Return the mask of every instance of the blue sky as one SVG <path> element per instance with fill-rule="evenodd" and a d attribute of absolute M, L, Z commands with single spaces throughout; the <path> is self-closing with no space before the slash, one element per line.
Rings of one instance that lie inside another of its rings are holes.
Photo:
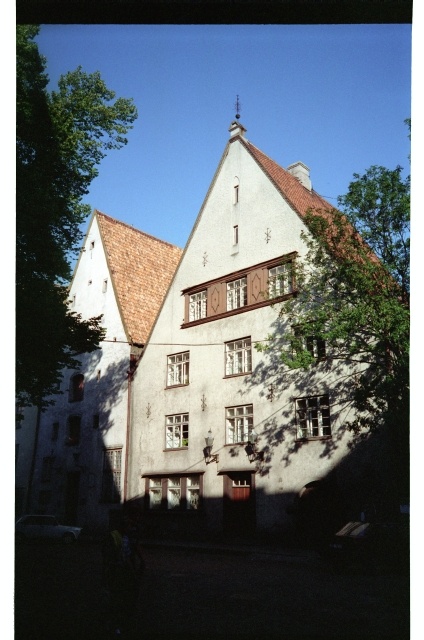
<path fill-rule="evenodd" d="M 47 71 L 54 89 L 60 75 L 81 65 L 86 72 L 99 71 L 107 86 L 119 96 L 134 99 L 139 115 L 125 148 L 110 153 L 104 160 L 85 200 L 91 206 L 157 237 L 184 247 L 229 137 L 228 129 L 236 114 L 234 106 L 237 94 L 241 103 L 241 123 L 246 127 L 248 139 L 285 168 L 298 159 L 310 167 L 313 188 L 335 205 L 337 196 L 346 193 L 355 172 L 361 173 L 374 164 L 394 168 L 399 164 L 409 173 L 410 144 L 404 119 L 411 116 L 411 25 L 369 24 L 353 25 L 57 25 L 42 25 L 37 41 L 40 51 L 47 59 Z"/>

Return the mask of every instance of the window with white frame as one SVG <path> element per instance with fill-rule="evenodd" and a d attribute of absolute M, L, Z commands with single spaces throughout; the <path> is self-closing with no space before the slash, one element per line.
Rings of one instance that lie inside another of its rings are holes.
<path fill-rule="evenodd" d="M 170 415 L 166 417 L 166 441 L 165 445 L 167 449 L 171 449 L 188 447 L 189 419 L 189 414 L 176 414 L 174 415 Z"/>
<path fill-rule="evenodd" d="M 249 434 L 253 428 L 253 404 L 245 405 L 233 407 L 227 407 L 226 412 L 227 440 L 227 444 L 232 444 L 246 442 L 248 441 Z"/>
<path fill-rule="evenodd" d="M 201 503 L 202 483 L 200 474 L 190 474 L 188 475 L 173 475 L 161 477 L 151 477 L 146 479 L 146 492 L 148 496 L 148 506 L 150 510 L 156 510 L 165 509 L 169 511 L 176 510 L 189 510 L 194 511 L 199 510 Z"/>
<path fill-rule="evenodd" d="M 161 508 L 162 500 L 162 478 L 150 478 L 149 483 L 149 508 L 155 510 Z"/>
<path fill-rule="evenodd" d="M 225 346 L 226 367 L 225 374 L 228 376 L 251 372 L 251 338 L 250 337 L 226 343 Z"/>
<path fill-rule="evenodd" d="M 330 413 L 329 398 L 328 393 L 320 396 L 313 396 L 296 399 L 297 437 L 302 439 L 327 436 L 331 436 Z"/>
<path fill-rule="evenodd" d="M 243 307 L 247 304 L 247 277 L 243 277 L 236 280 L 227 283 L 227 311 Z"/>
<path fill-rule="evenodd" d="M 186 384 L 189 384 L 189 351 L 168 356 L 167 363 L 168 370 L 167 375 L 167 387 Z"/>
<path fill-rule="evenodd" d="M 326 357 L 326 347 L 325 340 L 318 338 L 314 336 L 307 336 L 304 340 L 305 349 L 316 359 L 322 359 Z"/>
<path fill-rule="evenodd" d="M 293 292 L 293 271 L 292 262 L 289 261 L 281 265 L 278 265 L 269 269 L 269 276 L 268 289 L 269 297 L 274 298 Z"/>
<path fill-rule="evenodd" d="M 204 290 L 193 294 L 189 296 L 189 322 L 205 318 L 206 318 L 207 312 L 207 290 Z"/>
<path fill-rule="evenodd" d="M 113 448 L 104 450 L 102 485 L 102 493 L 101 497 L 103 502 L 114 503 L 120 502 L 121 496 L 121 472 L 122 450 L 121 448 Z"/>

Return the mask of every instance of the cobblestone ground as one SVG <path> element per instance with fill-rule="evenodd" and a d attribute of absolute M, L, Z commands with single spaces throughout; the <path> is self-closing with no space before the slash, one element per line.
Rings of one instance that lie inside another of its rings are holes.
<path fill-rule="evenodd" d="M 148 547 L 145 551 L 146 569 L 142 581 L 138 610 L 127 637 L 149 640 L 172 640 L 212 638 L 229 640 L 298 639 L 376 640 L 386 638 L 409 640 L 409 576 L 389 574 L 369 575 L 363 572 L 337 573 L 320 557 L 291 551 L 280 554 L 270 554 L 259 551 L 248 553 Z M 98 640 L 109 637 L 107 627 L 108 607 L 101 581 L 101 557 L 98 545 L 91 543 L 71 546 L 30 544 L 16 547 L 15 560 L 15 640 Z"/>

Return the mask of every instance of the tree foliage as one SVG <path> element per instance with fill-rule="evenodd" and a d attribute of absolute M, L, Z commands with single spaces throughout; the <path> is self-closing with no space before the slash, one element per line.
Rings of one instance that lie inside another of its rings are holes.
<path fill-rule="evenodd" d="M 319 367 L 320 361 L 310 348 L 313 341 L 325 341 L 327 361 L 342 361 L 351 365 L 352 376 L 350 381 L 355 417 L 347 426 L 357 434 L 365 434 L 385 426 L 391 427 L 397 442 L 408 443 L 409 407 L 409 257 L 410 179 L 402 179 L 402 167 L 391 170 L 378 166 L 373 166 L 362 175 L 355 173 L 347 194 L 339 199 L 340 210 L 309 210 L 305 220 L 309 230 L 301 235 L 307 246 L 306 257 L 298 263 L 296 270 L 296 297 L 281 304 L 280 315 L 289 321 L 281 361 L 291 369 Z"/>
<path fill-rule="evenodd" d="M 108 151 L 120 148 L 127 143 L 126 135 L 138 115 L 132 99 L 115 98 L 115 93 L 106 87 L 98 72 L 86 75 L 80 67 L 60 78 L 57 91 L 49 92 L 45 58 L 40 55 L 35 39 L 40 29 L 35 25 L 17 25 L 17 112 L 16 261 L 16 394 L 20 404 L 40 404 L 45 396 L 54 392 L 60 379 L 62 367 L 78 367 L 77 353 L 94 351 L 104 335 L 100 316 L 86 320 L 69 309 L 67 285 L 71 275 L 71 261 L 79 250 L 82 237 L 81 225 L 90 213 L 90 206 L 81 202 L 91 183 L 98 173 L 97 166 Z"/>

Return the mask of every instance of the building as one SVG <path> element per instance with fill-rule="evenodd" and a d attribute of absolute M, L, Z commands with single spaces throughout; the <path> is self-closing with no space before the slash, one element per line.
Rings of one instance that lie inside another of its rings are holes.
<path fill-rule="evenodd" d="M 55 514 L 66 523 L 79 525 L 94 532 L 108 526 L 111 515 L 126 497 L 131 384 L 133 372 L 182 252 L 179 248 L 135 229 L 98 211 L 94 210 L 69 289 L 71 309 L 86 318 L 103 315 L 102 322 L 107 332 L 99 350 L 80 356 L 81 366 L 79 370 L 64 370 L 59 393 L 52 398 L 54 404 L 41 414 L 35 430 L 35 451 L 32 468 L 29 473 L 30 496 L 21 500 L 21 508 L 27 512 Z M 19 433 L 25 428 L 24 421 Z"/>
<path fill-rule="evenodd" d="M 340 488 L 350 486 L 360 465 L 370 468 L 379 463 L 379 449 L 352 457 L 345 422 L 349 408 L 350 390 L 339 383 L 344 374 L 353 372 L 347 362 L 343 371 L 332 366 L 331 355 L 311 337 L 309 346 L 317 358 L 317 366 L 306 372 L 285 370 L 279 359 L 278 342 L 271 350 L 259 353 L 254 344 L 265 341 L 270 333 L 283 334 L 287 320 L 279 316 L 277 303 L 297 294 L 293 266 L 307 251 L 300 232 L 309 232 L 303 220 L 308 208 L 333 208 L 312 189 L 309 168 L 300 161 L 284 169 L 246 139 L 246 129 L 238 122 L 231 123 L 229 139 L 143 353 L 133 380 L 131 446 L 128 500 L 141 505 L 145 535 L 200 537 L 210 535 L 242 536 L 246 534 L 281 535 L 295 532 L 300 520 L 292 516 L 296 504 L 309 505 L 308 522 L 326 519 L 322 517 L 330 502 L 334 508 L 327 521 L 344 517 L 335 507 Z"/>

